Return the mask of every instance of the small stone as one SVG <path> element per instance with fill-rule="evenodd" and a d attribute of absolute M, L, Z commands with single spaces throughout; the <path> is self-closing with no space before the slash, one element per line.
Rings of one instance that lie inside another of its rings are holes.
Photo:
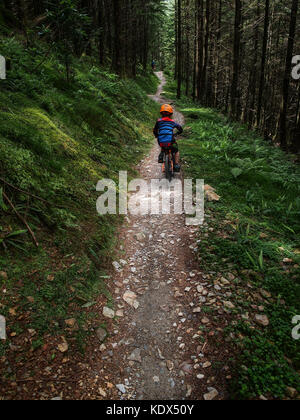
<path fill-rule="evenodd" d="M 116 385 L 116 388 L 123 394 L 127 393 L 126 392 L 125 386 L 123 384 L 120 384 Z"/>
<path fill-rule="evenodd" d="M 159 383 L 160 382 L 160 378 L 158 376 L 154 376 L 153 379 L 154 383 Z"/>
<path fill-rule="evenodd" d="M 173 371 L 174 369 L 174 363 L 172 361 L 168 360 L 167 359 L 166 365 L 167 363 L 167 367 L 169 371 Z"/>
<path fill-rule="evenodd" d="M 235 306 L 232 302 L 228 301 L 224 301 L 226 302 L 223 302 L 225 307 L 228 309 L 234 309 L 235 307 Z"/>
<path fill-rule="evenodd" d="M 128 358 L 128 360 L 133 361 L 135 361 L 141 363 L 142 361 L 141 354 L 141 350 L 138 348 L 134 350 Z"/>
<path fill-rule="evenodd" d="M 160 349 L 158 347 L 158 351 L 159 357 L 161 360 L 165 360 L 165 358 L 162 353 Z"/>
<path fill-rule="evenodd" d="M 202 318 L 201 322 L 203 323 L 201 324 L 205 324 L 203 325 L 208 324 L 210 323 L 210 321 L 207 317 L 203 317 L 205 318 Z"/>
<path fill-rule="evenodd" d="M 145 240 L 146 236 L 145 237 L 144 233 L 141 232 L 141 233 L 136 234 L 135 237 L 138 241 L 143 242 L 141 241 Z"/>
<path fill-rule="evenodd" d="M 192 387 L 189 385 L 187 385 L 187 389 L 186 398 L 189 398 L 191 396 L 192 392 Z"/>
<path fill-rule="evenodd" d="M 113 319 L 115 316 L 115 312 L 111 309 L 107 307 L 104 307 L 103 310 L 103 316 L 107 318 Z"/>
<path fill-rule="evenodd" d="M 107 394 L 100 386 L 99 391 L 100 395 L 105 398 L 107 397 Z"/>
<path fill-rule="evenodd" d="M 119 317 L 124 317 L 124 311 L 123 310 L 119 310 L 116 312 L 116 316 Z"/>
<path fill-rule="evenodd" d="M 296 389 L 291 387 L 287 387 L 286 389 L 287 395 L 291 398 L 295 398 L 297 395 L 297 391 Z"/>
<path fill-rule="evenodd" d="M 204 400 L 209 401 L 214 400 L 219 394 L 219 393 L 216 389 L 212 388 L 209 388 L 209 393 L 205 394 L 204 396 Z"/>
<path fill-rule="evenodd" d="M 68 343 L 64 340 L 65 341 L 57 346 L 58 350 L 62 353 L 66 353 L 67 352 L 69 348 Z"/>
<path fill-rule="evenodd" d="M 182 371 L 186 374 L 192 374 L 193 372 L 193 366 L 191 364 L 184 362 L 186 363 L 181 364 L 180 367 Z"/>
<path fill-rule="evenodd" d="M 175 387 L 175 382 L 173 378 L 170 378 L 169 381 L 172 389 L 173 388 Z"/>
<path fill-rule="evenodd" d="M 106 330 L 104 328 L 100 327 L 96 330 L 96 334 L 98 338 L 101 343 L 105 340 L 108 334 Z"/>
<path fill-rule="evenodd" d="M 128 291 L 127 290 L 123 296 L 123 300 L 131 306 L 133 307 L 135 303 L 137 296 L 134 292 Z"/>
<path fill-rule="evenodd" d="M 265 315 L 261 315 L 257 314 L 256 316 L 255 314 L 255 320 L 257 323 L 258 324 L 262 326 L 267 327 L 269 324 L 270 323 L 268 317 Z"/>
<path fill-rule="evenodd" d="M 197 379 L 201 380 L 205 378 L 206 377 L 202 374 L 198 374 L 200 375 L 197 375 Z"/>
<path fill-rule="evenodd" d="M 210 367 L 211 367 L 212 363 L 211 365 L 211 362 L 206 362 L 203 364 L 203 368 L 206 369 Z"/>
<path fill-rule="evenodd" d="M 120 264 L 116 261 L 115 260 L 112 264 L 115 270 L 115 271 L 120 272 L 122 271 L 122 268 Z"/>

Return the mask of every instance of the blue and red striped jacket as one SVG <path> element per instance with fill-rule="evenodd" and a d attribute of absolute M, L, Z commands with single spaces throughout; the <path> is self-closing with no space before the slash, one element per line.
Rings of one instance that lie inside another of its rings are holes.
<path fill-rule="evenodd" d="M 175 141 L 174 136 L 174 129 L 178 129 L 178 134 L 182 134 L 183 130 L 182 126 L 177 123 L 173 120 L 167 117 L 163 117 L 158 120 L 154 128 L 153 132 L 155 136 L 158 140 L 159 144 L 169 143 L 173 143 Z"/>

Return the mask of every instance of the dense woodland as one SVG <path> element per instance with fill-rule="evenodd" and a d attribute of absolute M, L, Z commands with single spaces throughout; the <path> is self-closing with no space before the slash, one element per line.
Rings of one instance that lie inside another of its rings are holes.
<path fill-rule="evenodd" d="M 216 0 L 176 0 L 176 36 L 177 42 L 176 77 L 178 81 L 178 97 L 182 92 L 182 81 L 185 85 L 185 94 L 190 95 L 205 105 L 222 110 L 233 118 L 261 131 L 266 139 L 278 141 L 283 149 L 300 150 L 300 116 L 299 112 L 300 94 L 300 82 L 291 78 L 292 64 L 292 57 L 300 52 L 300 20 L 298 16 L 298 0 L 283 1 L 279 0 L 252 1 L 238 0 L 232 1 Z"/>
<path fill-rule="evenodd" d="M 163 10 L 165 1 L 161 0 L 116 0 L 112 1 L 106 0 L 5 0 L 0 10 L 6 21 L 24 33 L 29 44 L 32 36 L 37 35 L 49 43 L 51 49 L 59 49 L 69 71 L 71 55 L 80 57 L 84 54 L 97 56 L 100 65 L 110 66 L 112 70 L 122 76 L 135 76 L 139 65 L 146 69 L 150 56 L 159 50 L 159 44 L 157 34 L 162 28 L 164 16 Z"/>
<path fill-rule="evenodd" d="M 85 54 L 98 57 L 100 65 L 108 66 L 121 76 L 136 76 L 139 66 L 145 71 L 151 59 L 158 60 L 162 68 L 168 67 L 175 70 L 175 77 L 178 82 L 178 98 L 183 92 L 202 104 L 219 109 L 252 128 L 258 128 L 267 139 L 281 143 L 282 148 L 297 152 L 300 148 L 300 95 L 299 82 L 291 77 L 293 56 L 300 53 L 300 26 L 298 16 L 298 0 L 268 0 L 264 1 L 234 0 L 178 0 L 174 1 L 158 0 L 48 0 L 4 0 L 1 10 L 2 17 L 24 33 L 29 44 L 32 37 L 37 35 L 49 43 L 49 49 L 58 49 L 66 67 L 67 79 L 71 77 L 72 53 L 79 57 Z"/>

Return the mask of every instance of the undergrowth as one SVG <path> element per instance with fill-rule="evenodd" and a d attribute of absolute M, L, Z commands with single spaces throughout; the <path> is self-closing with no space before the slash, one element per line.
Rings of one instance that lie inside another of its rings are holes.
<path fill-rule="evenodd" d="M 293 318 L 300 313 L 300 197 L 300 168 L 292 162 L 291 157 L 239 124 L 230 123 L 224 116 L 211 109 L 204 109 L 184 98 L 177 104 L 186 117 L 186 130 L 188 134 L 180 142 L 185 174 L 196 179 L 204 179 L 206 184 L 211 185 L 221 197 L 220 202 L 206 203 L 206 212 L 209 216 L 208 222 L 210 229 L 204 229 L 205 235 L 200 235 L 199 260 L 201 268 L 210 272 L 237 272 L 239 281 L 244 285 L 245 297 L 240 302 L 240 311 L 249 310 L 249 284 L 254 290 L 263 289 L 269 293 L 268 299 L 264 299 L 264 311 L 270 322 L 269 327 L 263 328 L 256 326 L 249 328 L 249 321 L 241 321 L 235 324 L 234 331 L 242 337 L 238 349 L 242 348 L 235 364 L 236 375 L 231 388 L 233 398 L 256 398 L 262 395 L 279 399 L 286 395 L 287 386 L 300 390 L 299 374 L 300 366 L 299 340 L 292 339 Z M 167 86 L 165 95 L 175 99 L 175 86 L 171 81 Z"/>
<path fill-rule="evenodd" d="M 152 138 L 151 128 L 157 112 L 157 105 L 147 97 L 146 93 L 153 93 L 157 86 L 157 77 L 139 74 L 136 80 L 120 80 L 118 76 L 98 67 L 93 59 L 86 57 L 73 61 L 72 83 L 66 83 L 64 68 L 53 54 L 47 54 L 48 47 L 39 42 L 27 48 L 21 39 L 1 36 L 0 41 L 0 53 L 11 60 L 11 67 L 6 80 L 0 80 L 0 288 L 1 292 L 0 313 L 6 317 L 8 330 L 8 339 L 6 343 L 0 341 L 0 356 L 5 354 L 9 346 L 30 328 L 36 332 L 33 347 L 42 347 L 44 334 L 61 334 L 65 327 L 63 320 L 74 317 L 79 325 L 84 327 L 84 306 L 89 304 L 101 292 L 110 300 L 105 284 L 105 271 L 111 259 L 115 243 L 115 230 L 121 219 L 111 216 L 99 216 L 96 211 L 97 194 L 95 188 L 99 179 L 106 178 L 118 181 L 118 171 L 129 171 L 129 178 L 135 174 L 133 168 L 150 146 Z M 35 235 L 40 247 L 36 247 L 25 225 L 16 214 L 25 219 Z M 14 207 L 10 205 L 5 196 L 9 198 Z"/>

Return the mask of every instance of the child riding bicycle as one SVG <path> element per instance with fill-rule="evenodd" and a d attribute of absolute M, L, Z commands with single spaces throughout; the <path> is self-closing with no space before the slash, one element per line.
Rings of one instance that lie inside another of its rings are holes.
<path fill-rule="evenodd" d="M 174 121 L 172 118 L 173 112 L 174 112 L 172 106 L 167 104 L 163 104 L 160 111 L 161 117 L 157 122 L 154 128 L 153 132 L 158 141 L 159 146 L 163 149 L 160 154 L 158 162 L 163 164 L 164 154 L 163 148 L 169 146 L 170 144 L 172 152 L 175 156 L 175 164 L 174 168 L 175 172 L 180 172 L 180 156 L 177 142 L 176 142 L 174 133 L 174 129 L 178 130 L 177 134 L 182 134 L 183 130 L 182 126 Z"/>

